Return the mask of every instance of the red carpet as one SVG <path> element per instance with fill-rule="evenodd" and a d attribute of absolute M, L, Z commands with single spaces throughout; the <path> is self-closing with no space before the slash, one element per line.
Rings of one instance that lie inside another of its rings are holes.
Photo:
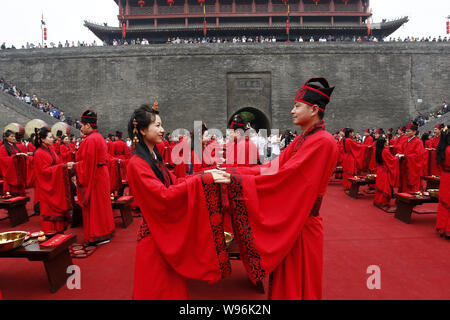
<path fill-rule="evenodd" d="M 386 213 L 372 205 L 373 196 L 368 195 L 361 199 L 355 200 L 345 195 L 341 184 L 330 184 L 321 212 L 324 220 L 325 237 L 323 299 L 450 299 L 450 241 L 440 238 L 434 230 L 436 214 L 418 215 L 413 213 L 411 224 L 406 224 L 394 218 L 393 214 Z M 120 228 L 121 219 L 116 219 L 117 227 L 115 236 L 109 244 L 99 246 L 93 255 L 85 259 L 72 259 L 81 269 L 81 290 L 62 288 L 55 294 L 50 293 L 43 262 L 34 262 L 23 259 L 0 259 L 0 291 L 5 299 L 67 299 L 74 300 L 107 299 L 130 299 L 132 293 L 135 247 L 140 218 L 135 218 L 133 223 L 126 229 Z M 229 278 L 212 285 L 197 281 L 188 281 L 192 299 L 251 299 L 265 299 L 265 295 L 259 292 L 249 281 L 240 261 L 232 261 L 233 273 Z M 366 270 L 370 265 L 378 265 L 381 270 L 381 290 L 368 290 L 366 283 L 369 276 Z M 40 231 L 39 217 L 31 217 L 29 222 L 12 229 L 30 231 Z M 0 232 L 11 230 L 8 219 L 0 221 Z M 68 230 L 78 236 L 78 241 L 82 240 L 82 227 Z M 436 210 L 437 204 L 431 204 L 424 207 Z"/>

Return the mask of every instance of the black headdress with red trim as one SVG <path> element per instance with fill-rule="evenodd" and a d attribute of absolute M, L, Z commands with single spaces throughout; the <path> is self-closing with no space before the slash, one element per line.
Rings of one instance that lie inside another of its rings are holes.
<path fill-rule="evenodd" d="M 94 111 L 90 110 L 88 110 L 84 112 L 81 118 L 81 123 L 84 124 L 97 124 L 97 115 Z"/>
<path fill-rule="evenodd" d="M 230 129 L 236 130 L 241 129 L 245 131 L 245 127 L 246 127 L 244 122 L 240 116 L 239 115 L 235 115 L 230 125 Z"/>
<path fill-rule="evenodd" d="M 317 105 L 321 111 L 325 112 L 325 107 L 330 101 L 330 97 L 335 87 L 330 87 L 328 81 L 322 77 L 317 78 L 313 78 L 307 81 L 299 90 L 295 99 L 296 102 L 301 102 L 310 105 Z M 314 83 L 320 84 L 320 86 Z"/>
<path fill-rule="evenodd" d="M 408 124 L 406 129 L 408 129 L 413 131 L 417 131 L 419 126 L 418 127 L 418 123 L 416 121 L 412 121 L 412 122 Z"/>

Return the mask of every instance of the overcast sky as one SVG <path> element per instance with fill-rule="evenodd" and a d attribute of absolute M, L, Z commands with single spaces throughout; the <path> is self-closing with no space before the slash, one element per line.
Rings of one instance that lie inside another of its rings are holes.
<path fill-rule="evenodd" d="M 37 44 L 41 41 L 41 19 L 42 13 L 47 24 L 48 42 L 83 41 L 90 43 L 100 40 L 83 25 L 84 20 L 100 23 L 106 22 L 110 25 L 117 26 L 118 7 L 113 0 L 32 0 L 10 1 L 3 0 L 1 4 L 0 17 L 2 24 L 0 31 L 0 43 L 6 42 L 8 47 L 13 44 L 18 48 L 29 42 Z M 450 15 L 450 0 L 370 0 L 374 23 L 379 22 L 383 19 L 389 20 L 404 16 L 409 16 L 410 21 L 391 36 L 397 37 L 416 36 L 414 37 L 430 36 L 437 37 L 446 35 L 445 25 L 446 17 Z"/>

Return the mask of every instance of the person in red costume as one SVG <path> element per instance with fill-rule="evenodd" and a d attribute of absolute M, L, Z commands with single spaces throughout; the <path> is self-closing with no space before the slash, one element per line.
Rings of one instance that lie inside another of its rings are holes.
<path fill-rule="evenodd" d="M 217 169 L 179 179 L 170 172 L 164 164 L 156 146 L 163 139 L 164 131 L 158 110 L 145 105 L 133 112 L 128 125 L 128 132 L 135 142 L 135 153 L 129 161 L 127 170 L 129 182 L 143 218 L 139 233 L 136 251 L 133 295 L 133 299 L 150 299 L 177 300 L 190 298 L 185 278 L 214 282 L 220 280 L 231 272 L 230 264 L 227 253 L 222 222 L 222 213 L 218 194 L 213 183 L 230 183 L 230 175 Z"/>
<path fill-rule="evenodd" d="M 440 171 L 441 167 L 437 165 L 436 160 L 436 150 L 439 143 L 442 130 L 444 128 L 444 124 L 439 124 L 434 127 L 434 136 L 433 138 L 428 140 L 426 143 L 425 147 L 428 153 L 427 156 L 428 162 L 426 162 L 426 167 L 425 174 L 428 175 L 440 176 Z"/>
<path fill-rule="evenodd" d="M 306 82 L 298 91 L 291 114 L 294 124 L 300 126 L 303 132 L 283 150 L 279 157 L 264 165 L 249 167 L 235 167 L 226 169 L 232 173 L 229 196 L 231 203 L 233 222 L 236 231 L 235 238 L 239 242 L 242 259 L 251 279 L 256 282 L 269 277 L 268 299 L 322 299 L 323 235 L 322 219 L 319 214 L 320 208 L 329 180 L 337 162 L 338 152 L 336 141 L 331 134 L 326 131 L 323 119 L 326 106 L 334 89 L 325 78 L 313 78 Z"/>
<path fill-rule="evenodd" d="M 362 170 L 364 171 L 368 171 L 369 169 L 369 165 L 372 154 L 374 152 L 372 148 L 366 148 L 365 151 L 364 158 L 362 166 Z M 369 129 L 366 129 L 364 132 L 364 137 L 365 137 L 362 143 L 362 145 L 367 146 L 372 146 L 372 145 L 374 141 L 373 137 L 370 134 Z"/>
<path fill-rule="evenodd" d="M 64 232 L 70 223 L 70 213 L 69 211 L 72 207 L 70 182 L 71 183 L 69 170 L 73 168 L 73 162 L 64 163 L 60 157 L 54 153 L 51 147 L 54 141 L 51 131 L 45 127 L 40 129 L 36 136 L 36 150 L 34 153 L 34 168 L 36 179 L 36 188 L 38 189 L 40 204 L 41 228 L 46 235 L 51 235 Z"/>
<path fill-rule="evenodd" d="M 343 141 L 342 142 L 343 152 L 344 150 L 342 163 L 343 169 L 343 180 L 342 182 L 346 190 L 350 189 L 352 183 L 347 179 L 353 177 L 357 175 L 358 169 L 362 169 L 365 152 L 368 147 L 360 144 L 353 140 L 354 134 L 354 130 L 351 128 L 345 128 Z"/>
<path fill-rule="evenodd" d="M 391 145 L 395 146 L 394 147 L 393 155 L 394 154 L 402 154 L 404 151 L 404 146 L 408 139 L 405 135 L 406 127 L 403 126 L 399 128 L 397 132 L 397 137 L 396 135 L 395 139 L 391 140 Z"/>
<path fill-rule="evenodd" d="M 440 141 L 437 147 L 436 157 L 437 163 L 441 168 L 441 178 L 439 190 L 439 201 L 437 218 L 436 223 L 436 229 L 441 236 L 450 239 L 450 132 L 447 125 L 441 133 Z"/>
<path fill-rule="evenodd" d="M 8 192 L 14 196 L 21 196 L 25 195 L 25 191 L 27 184 L 27 152 L 22 152 L 16 144 L 16 140 L 15 133 L 8 129 L 4 134 L 3 144 L 0 148 L 0 167 L 4 181 L 3 190 L 5 194 Z"/>
<path fill-rule="evenodd" d="M 122 160 L 128 160 L 131 156 L 131 151 L 129 147 L 127 145 L 122 139 L 123 134 L 122 131 L 116 131 L 115 140 L 112 144 L 111 149 L 112 147 L 111 152 L 114 158 L 118 158 Z"/>
<path fill-rule="evenodd" d="M 110 197 L 110 180 L 107 165 L 107 149 L 106 142 L 97 129 L 97 114 L 91 110 L 87 110 L 81 117 L 82 126 L 81 131 L 85 137 L 82 141 L 76 154 L 76 161 L 74 168 L 76 175 L 78 201 L 82 208 L 84 236 L 85 242 L 95 245 L 109 242 L 113 235 L 115 230 L 115 226 Z"/>
<path fill-rule="evenodd" d="M 423 172 L 423 167 L 424 147 L 422 141 L 416 136 L 418 128 L 418 123 L 414 121 L 407 125 L 405 136 L 406 142 L 401 147 L 402 153 L 397 154 L 397 156 L 401 157 L 399 175 L 399 188 L 398 192 L 403 192 L 410 193 L 419 191 L 421 183 L 421 176 Z"/>
<path fill-rule="evenodd" d="M 392 196 L 393 188 L 396 184 L 397 179 L 399 159 L 391 154 L 389 147 L 385 138 L 380 136 L 376 141 L 375 155 L 377 166 L 376 174 L 377 174 L 375 190 L 374 205 L 386 211 L 389 210 L 393 212 L 390 207 L 390 203 Z"/>
<path fill-rule="evenodd" d="M 73 162 L 75 158 L 75 153 L 71 147 L 70 148 L 70 144 L 69 137 L 66 135 L 62 135 L 59 146 L 60 153 L 59 155 L 61 159 L 64 163 Z"/>

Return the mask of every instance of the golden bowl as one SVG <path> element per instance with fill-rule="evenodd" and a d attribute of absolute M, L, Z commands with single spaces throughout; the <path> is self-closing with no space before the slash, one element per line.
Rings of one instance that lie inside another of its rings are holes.
<path fill-rule="evenodd" d="M 234 235 L 228 232 L 224 232 L 225 239 L 227 247 L 228 245 L 229 247 L 229 244 L 233 241 L 234 237 Z"/>
<path fill-rule="evenodd" d="M 28 234 L 28 232 L 20 231 L 14 231 L 10 232 L 0 233 L 0 252 L 4 252 L 9 251 L 18 247 L 21 246 L 25 239 Z"/>
<path fill-rule="evenodd" d="M 368 180 L 376 180 L 377 175 L 375 174 L 368 174 L 367 177 Z"/>
<path fill-rule="evenodd" d="M 439 189 L 428 189 L 427 191 L 430 195 L 431 197 L 438 198 L 439 194 Z"/>

